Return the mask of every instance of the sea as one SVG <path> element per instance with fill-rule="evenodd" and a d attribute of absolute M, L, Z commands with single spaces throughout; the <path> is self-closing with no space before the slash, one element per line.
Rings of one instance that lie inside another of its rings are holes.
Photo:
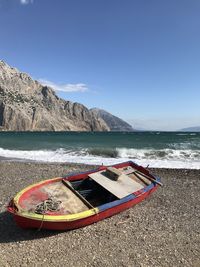
<path fill-rule="evenodd" d="M 160 132 L 155 132 L 0 132 L 0 160 L 21 161 L 26 161 L 58 163 L 80 163 L 94 165 L 111 165 L 117 163 L 131 160 L 144 167 L 161 168 L 177 168 L 200 169 L 200 132 Z"/>

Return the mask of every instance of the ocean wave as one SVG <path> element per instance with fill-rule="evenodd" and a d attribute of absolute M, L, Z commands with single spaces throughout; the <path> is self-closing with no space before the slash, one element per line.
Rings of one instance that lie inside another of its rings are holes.
<path fill-rule="evenodd" d="M 178 160 L 200 160 L 200 150 L 185 150 L 165 149 L 158 150 L 150 149 L 131 149 L 123 148 L 119 148 L 117 149 L 119 157 L 123 158 L 125 157 L 129 158 L 138 159 L 163 160 L 173 160 L 171 159 Z"/>
<path fill-rule="evenodd" d="M 175 135 L 180 136 L 187 136 L 191 134 L 187 133 L 178 133 Z"/>
<path fill-rule="evenodd" d="M 200 142 L 199 142 L 195 140 L 191 139 L 191 140 L 187 142 L 173 143 L 169 144 L 168 147 L 172 149 L 181 150 L 199 150 L 200 148 Z"/>
<path fill-rule="evenodd" d="M 198 134 L 196 133 L 178 133 L 175 135 L 180 136 L 196 136 Z"/>
<path fill-rule="evenodd" d="M 91 148 L 87 150 L 89 155 L 99 156 L 103 156 L 107 157 L 116 158 L 119 156 L 118 153 L 117 149 L 113 148 L 114 149 L 110 148 L 111 149 L 107 148 Z"/>
<path fill-rule="evenodd" d="M 103 148 L 99 149 L 88 149 L 70 150 L 66 150 L 61 148 L 56 150 L 12 150 L 0 148 L 0 157 L 10 160 L 23 160 L 28 161 L 47 162 L 54 163 L 52 162 L 65 163 L 63 162 L 79 163 L 95 165 L 110 165 L 121 162 L 131 160 L 135 161 L 138 164 L 145 166 L 150 165 L 150 167 L 161 168 L 181 168 L 196 169 L 200 169 L 200 151 L 190 150 L 181 150 L 165 149 L 161 150 L 145 149 L 130 149 L 124 148 L 108 149 L 104 152 Z"/>

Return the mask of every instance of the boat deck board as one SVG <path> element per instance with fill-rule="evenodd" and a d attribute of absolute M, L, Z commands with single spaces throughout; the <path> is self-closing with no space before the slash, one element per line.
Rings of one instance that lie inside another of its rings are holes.
<path fill-rule="evenodd" d="M 120 175 L 117 181 L 111 179 L 106 175 L 106 171 L 98 171 L 100 172 L 93 173 L 89 175 L 89 177 L 106 189 L 118 198 L 120 199 L 143 188 L 144 188 L 144 186 L 130 178 L 128 175 L 124 174 Z"/>
<path fill-rule="evenodd" d="M 61 207 L 64 212 L 64 214 L 72 214 L 84 211 L 89 209 L 78 196 L 77 196 L 68 188 L 60 182 L 45 188 L 47 189 L 50 195 L 53 194 L 57 199 L 62 201 Z"/>
<path fill-rule="evenodd" d="M 57 182 L 42 186 L 39 190 L 37 189 L 31 193 L 31 195 L 21 203 L 20 204 L 22 207 L 27 209 L 31 212 L 34 212 L 35 209 L 37 204 L 46 199 L 49 197 L 53 197 L 56 200 L 61 201 L 60 210 L 53 212 L 58 215 L 72 214 L 81 212 L 85 211 L 89 209 L 78 196 L 77 196 L 68 188 L 60 181 L 58 182 Z M 41 196 L 45 196 L 42 199 Z"/>

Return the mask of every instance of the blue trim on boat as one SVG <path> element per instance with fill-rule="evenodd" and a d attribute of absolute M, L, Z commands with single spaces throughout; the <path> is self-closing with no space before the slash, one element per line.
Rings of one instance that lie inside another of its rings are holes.
<path fill-rule="evenodd" d="M 131 194 L 119 200 L 115 200 L 115 201 L 108 203 L 105 204 L 97 207 L 99 210 L 99 212 L 101 212 L 113 207 L 117 206 L 124 203 L 134 199 L 135 198 L 139 197 L 139 195 L 135 195 L 133 194 L 135 193 Z M 141 194 L 146 192 L 150 190 L 157 185 L 156 183 L 152 182 L 151 184 L 147 186 L 143 189 L 141 190 Z M 161 179 L 158 177 L 154 176 L 156 180 L 160 182 Z"/>
<path fill-rule="evenodd" d="M 99 210 L 99 212 L 101 212 L 116 206 L 120 205 L 136 198 L 139 197 L 140 194 L 136 196 L 134 193 L 131 194 L 121 199 L 110 202 L 97 207 Z M 95 169 L 83 172 L 70 173 L 62 178 L 66 179 L 72 176 L 84 174 L 87 174 L 99 171 L 100 169 L 100 167 Z M 150 190 L 157 185 L 155 182 L 152 182 L 152 183 L 144 188 L 140 191 L 141 193 L 142 194 Z M 126 161 L 128 162 L 124 162 L 123 164 L 133 164 L 137 166 L 140 166 L 134 162 L 130 161 Z M 162 180 L 158 177 L 153 175 L 156 181 L 160 182 Z M 113 167 L 118 166 L 122 163 L 117 163 L 119 164 L 112 165 Z"/>
<path fill-rule="evenodd" d="M 151 184 L 147 186 L 143 189 L 141 190 L 144 192 L 146 192 L 152 189 L 155 185 L 156 184 L 152 183 Z"/>
<path fill-rule="evenodd" d="M 137 197 L 133 194 L 131 194 L 119 200 L 116 200 L 112 202 L 108 203 L 105 204 L 97 207 L 98 208 L 100 212 L 108 209 L 119 205 L 129 201 Z"/>
<path fill-rule="evenodd" d="M 150 190 L 157 185 L 156 183 L 152 181 L 152 183 L 144 188 L 143 190 L 142 188 L 143 192 L 146 192 Z M 155 176 L 154 175 L 155 180 L 159 182 L 162 180 L 158 177 L 156 176 Z"/>

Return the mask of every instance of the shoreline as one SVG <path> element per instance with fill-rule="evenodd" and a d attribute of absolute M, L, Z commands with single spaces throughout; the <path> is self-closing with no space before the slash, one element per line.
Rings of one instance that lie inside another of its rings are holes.
<path fill-rule="evenodd" d="M 0 164 L 4 162 L 19 163 L 37 164 L 46 165 L 62 165 L 60 166 L 67 165 L 80 166 L 81 169 L 81 166 L 87 166 L 91 169 L 95 167 L 97 167 L 101 165 L 102 164 L 90 164 L 78 162 L 72 162 L 68 161 L 64 162 L 52 162 L 35 160 L 27 159 L 9 158 L 0 156 Z M 195 170 L 200 171 L 200 165 L 199 163 L 199 168 L 186 168 L 178 167 L 180 168 L 168 167 L 146 167 L 142 164 L 137 163 L 133 160 L 130 159 L 130 161 L 132 161 L 139 165 L 144 166 L 142 167 L 147 168 L 150 170 L 178 170 Z M 118 163 L 115 163 L 106 165 L 106 163 L 105 166 L 110 166 Z M 129 161 L 128 159 L 127 161 Z"/>
<path fill-rule="evenodd" d="M 11 215 L 6 212 L 6 206 L 9 200 L 18 192 L 28 185 L 47 179 L 65 175 L 71 172 L 85 171 L 98 166 L 73 163 L 49 163 L 5 161 L 0 161 L 0 186 L 1 190 L 0 199 L 0 265 L 3 266 L 47 266 L 58 266 L 62 265 L 71 266 L 149 266 L 199 266 L 200 260 L 200 215 L 198 211 L 200 210 L 200 170 L 188 169 L 182 169 L 150 168 L 151 172 L 160 177 L 164 187 L 159 187 L 155 193 L 146 200 L 132 208 L 110 218 L 80 229 L 65 232 L 61 232 L 29 230 L 24 230 L 17 227 Z"/>

